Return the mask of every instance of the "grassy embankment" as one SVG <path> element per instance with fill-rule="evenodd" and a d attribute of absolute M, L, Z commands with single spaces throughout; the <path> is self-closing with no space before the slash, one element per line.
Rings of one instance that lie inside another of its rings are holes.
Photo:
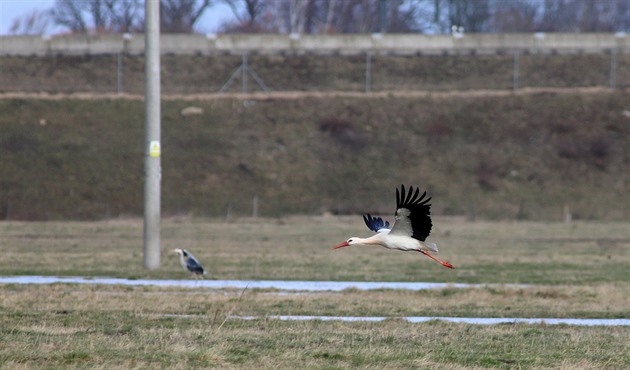
<path fill-rule="evenodd" d="M 629 108 L 625 93 L 566 94 L 493 96 L 324 98 L 239 100 L 163 101 L 162 135 L 163 153 L 162 203 L 164 215 L 191 214 L 202 216 L 250 215 L 254 196 L 258 197 L 261 216 L 279 216 L 287 214 L 393 212 L 394 188 L 401 183 L 418 185 L 431 193 L 435 215 L 463 215 L 488 219 L 561 220 L 564 206 L 568 205 L 575 219 L 623 220 L 628 218 L 630 186 L 629 155 L 630 119 L 623 114 Z M 120 99 L 104 100 L 46 100 L 0 99 L 1 148 L 3 160 L 0 164 L 0 219 L 51 220 L 65 218 L 94 219 L 141 214 L 143 181 L 143 107 L 140 101 Z M 181 109 L 193 105 L 204 109 L 201 115 L 182 116 Z"/>

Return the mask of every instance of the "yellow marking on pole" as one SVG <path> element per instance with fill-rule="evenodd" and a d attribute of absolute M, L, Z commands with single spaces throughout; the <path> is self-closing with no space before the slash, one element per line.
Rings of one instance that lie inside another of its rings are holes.
<path fill-rule="evenodd" d="M 149 154 L 150 156 L 155 158 L 160 157 L 161 151 L 160 146 L 160 142 L 158 141 L 151 141 L 150 143 L 149 150 Z"/>

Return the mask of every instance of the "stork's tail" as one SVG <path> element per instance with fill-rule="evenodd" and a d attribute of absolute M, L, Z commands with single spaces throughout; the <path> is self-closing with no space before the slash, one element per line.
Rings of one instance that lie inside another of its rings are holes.
<path fill-rule="evenodd" d="M 421 250 L 430 251 L 434 253 L 439 253 L 437 245 L 434 243 L 421 242 Z"/>

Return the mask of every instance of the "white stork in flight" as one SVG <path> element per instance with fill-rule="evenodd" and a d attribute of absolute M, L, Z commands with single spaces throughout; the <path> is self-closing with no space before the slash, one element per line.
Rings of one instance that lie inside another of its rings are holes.
<path fill-rule="evenodd" d="M 429 251 L 437 253 L 438 251 L 436 244 L 424 242 L 432 229 L 432 223 L 430 215 L 430 198 L 425 199 L 426 191 L 419 197 L 419 188 L 410 187 L 408 193 L 402 184 L 400 191 L 396 188 L 396 203 L 395 222 L 392 228 L 389 228 L 390 224 L 379 217 L 373 217 L 369 214 L 363 216 L 365 222 L 369 229 L 377 233 L 369 238 L 352 237 L 332 249 L 336 249 L 353 245 L 378 245 L 390 249 L 395 249 L 403 251 L 417 251 L 449 268 L 455 268 L 452 264 L 440 260 L 429 253 Z"/>

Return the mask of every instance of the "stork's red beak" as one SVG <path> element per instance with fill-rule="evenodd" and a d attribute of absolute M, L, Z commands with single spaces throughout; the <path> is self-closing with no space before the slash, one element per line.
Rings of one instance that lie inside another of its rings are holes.
<path fill-rule="evenodd" d="M 349 244 L 346 240 L 346 242 L 344 242 L 338 245 L 331 249 L 333 249 L 333 250 L 344 247 L 349 246 Z"/>

